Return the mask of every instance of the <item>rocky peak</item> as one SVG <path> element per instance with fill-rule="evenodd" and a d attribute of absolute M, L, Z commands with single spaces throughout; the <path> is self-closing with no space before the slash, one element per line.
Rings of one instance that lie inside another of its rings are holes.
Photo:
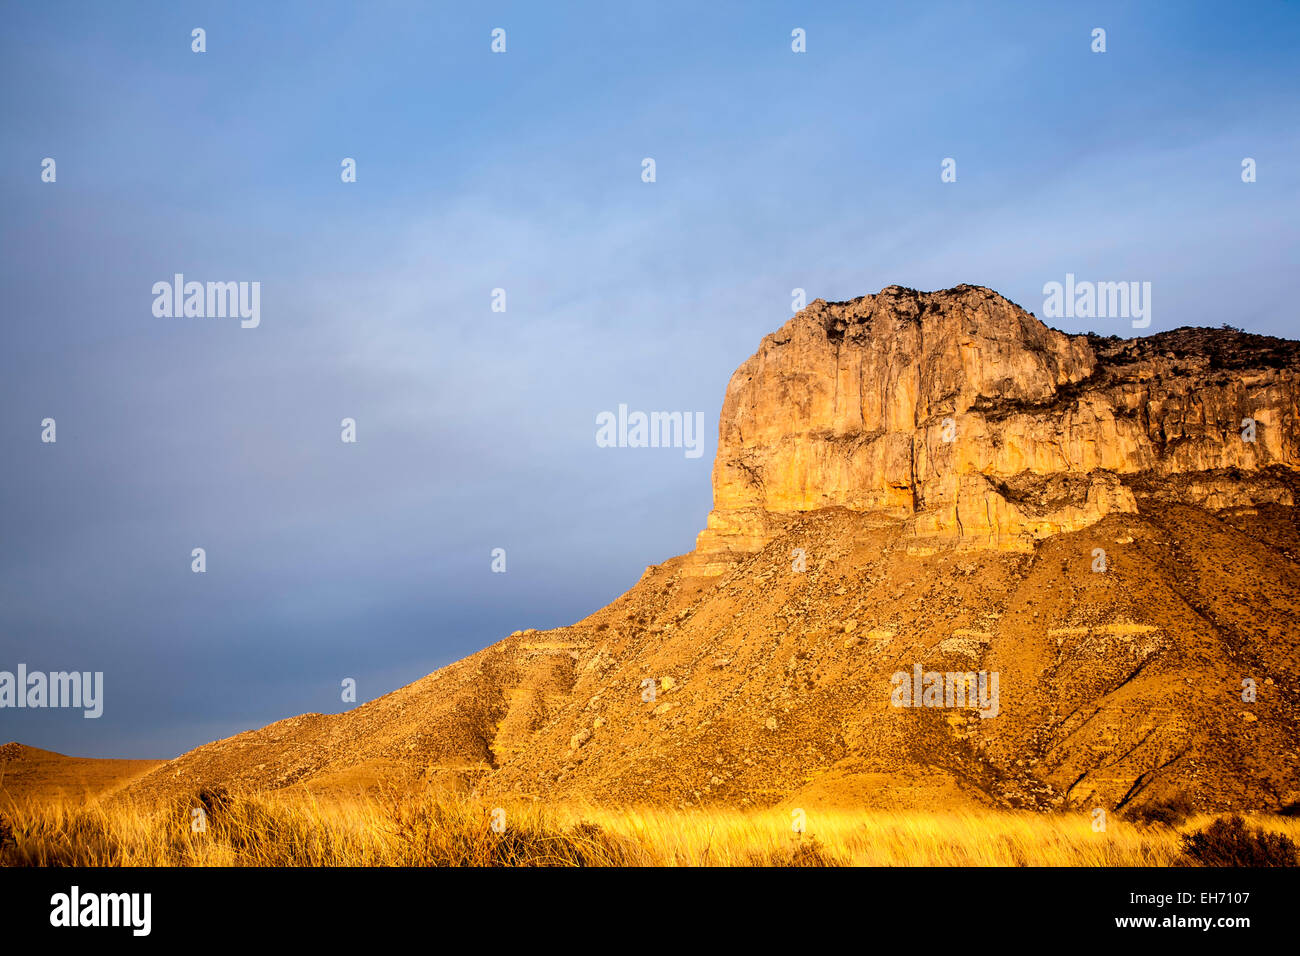
<path fill-rule="evenodd" d="M 1247 504 L 1265 500 L 1291 503 L 1287 476 L 1300 462 L 1296 422 L 1300 344 L 1231 330 L 1186 329 L 1130 340 L 1060 333 L 987 287 L 963 285 L 929 294 L 897 286 L 845 302 L 816 300 L 763 340 L 757 352 L 737 369 L 726 390 L 713 475 L 714 506 L 697 546 L 697 573 L 716 574 L 738 554 L 754 552 L 772 538 L 792 515 L 833 506 L 905 520 L 917 548 L 960 546 L 1027 550 L 1037 538 L 1087 526 L 1112 512 L 1135 512 L 1141 493 L 1178 494 L 1191 503 Z M 1171 479 L 1157 489 L 1147 478 Z"/>

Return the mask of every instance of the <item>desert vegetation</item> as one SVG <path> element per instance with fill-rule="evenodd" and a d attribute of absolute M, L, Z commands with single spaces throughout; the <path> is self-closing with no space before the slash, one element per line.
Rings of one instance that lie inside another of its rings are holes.
<path fill-rule="evenodd" d="M 1295 865 L 1300 820 L 1282 817 L 1226 818 L 1192 814 L 1177 824 L 1112 819 L 1104 832 L 1095 832 L 1090 815 L 1074 813 L 808 811 L 802 832 L 795 832 L 790 811 L 611 809 L 532 803 L 498 807 L 474 798 L 402 791 L 355 799 L 319 801 L 305 795 L 241 794 L 203 789 L 187 799 L 153 804 L 60 800 L 14 802 L 0 809 L 0 863 L 11 866 L 830 866 L 869 865 L 1008 866 Z"/>

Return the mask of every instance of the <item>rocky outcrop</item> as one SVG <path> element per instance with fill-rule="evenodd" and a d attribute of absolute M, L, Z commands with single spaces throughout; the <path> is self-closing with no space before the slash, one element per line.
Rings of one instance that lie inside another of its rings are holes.
<path fill-rule="evenodd" d="M 1289 491 L 1266 479 L 1268 468 L 1299 465 L 1297 343 L 1223 330 L 1184 329 L 1136 340 L 1064 335 L 989 289 L 967 286 L 927 294 L 893 286 L 874 295 L 834 304 L 818 299 L 769 336 L 732 377 L 724 400 L 713 479 L 715 504 L 697 544 L 694 573 L 719 574 L 739 555 L 761 549 L 796 514 L 833 506 L 910 518 L 917 549 L 948 546 L 1027 550 L 1037 538 L 1086 527 L 1108 514 L 1135 512 L 1134 479 L 1205 475 L 1204 480 L 1179 482 L 1183 502 L 1202 503 L 1216 498 L 1238 504 L 1278 501 Z"/>

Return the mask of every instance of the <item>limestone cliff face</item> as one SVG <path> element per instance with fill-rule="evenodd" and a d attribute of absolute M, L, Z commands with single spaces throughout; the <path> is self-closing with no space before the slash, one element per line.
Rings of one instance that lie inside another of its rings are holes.
<path fill-rule="evenodd" d="M 908 517 L 919 548 L 958 546 L 1026 550 L 1036 538 L 1085 527 L 1112 513 L 1136 511 L 1134 488 L 1153 479 L 1180 478 L 1158 490 L 1192 503 L 1230 505 L 1289 500 L 1289 490 L 1266 477 L 1271 467 L 1294 469 L 1300 462 L 1297 420 L 1299 357 L 1295 343 L 1229 330 L 1185 329 L 1134 340 L 1064 335 L 991 290 L 966 285 L 928 294 L 893 286 L 847 303 L 815 301 L 763 341 L 757 353 L 738 368 L 726 390 L 713 477 L 714 508 L 698 541 L 696 569 L 717 574 L 735 555 L 761 549 L 793 514 L 834 506 Z"/>

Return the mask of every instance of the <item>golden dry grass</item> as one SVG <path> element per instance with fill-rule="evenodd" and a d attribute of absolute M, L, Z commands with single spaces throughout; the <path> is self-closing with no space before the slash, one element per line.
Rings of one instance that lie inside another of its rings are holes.
<path fill-rule="evenodd" d="M 192 811 L 200 799 L 153 806 L 28 800 L 3 809 L 14 838 L 0 853 L 6 865 L 157 866 L 628 866 L 866 865 L 871 866 L 1156 866 L 1180 864 L 1181 835 L 1205 825 L 1212 817 L 1193 817 L 1179 827 L 1141 826 L 1112 818 L 1104 832 L 1094 832 L 1089 815 L 994 812 L 930 812 L 808 811 L 804 833 L 795 834 L 789 811 L 610 809 L 534 804 L 507 806 L 494 818 L 495 807 L 476 799 L 396 792 L 380 798 L 321 802 L 299 795 L 205 796 L 205 830 L 194 831 Z M 1255 823 L 1300 841 L 1300 820 L 1260 816 Z"/>

